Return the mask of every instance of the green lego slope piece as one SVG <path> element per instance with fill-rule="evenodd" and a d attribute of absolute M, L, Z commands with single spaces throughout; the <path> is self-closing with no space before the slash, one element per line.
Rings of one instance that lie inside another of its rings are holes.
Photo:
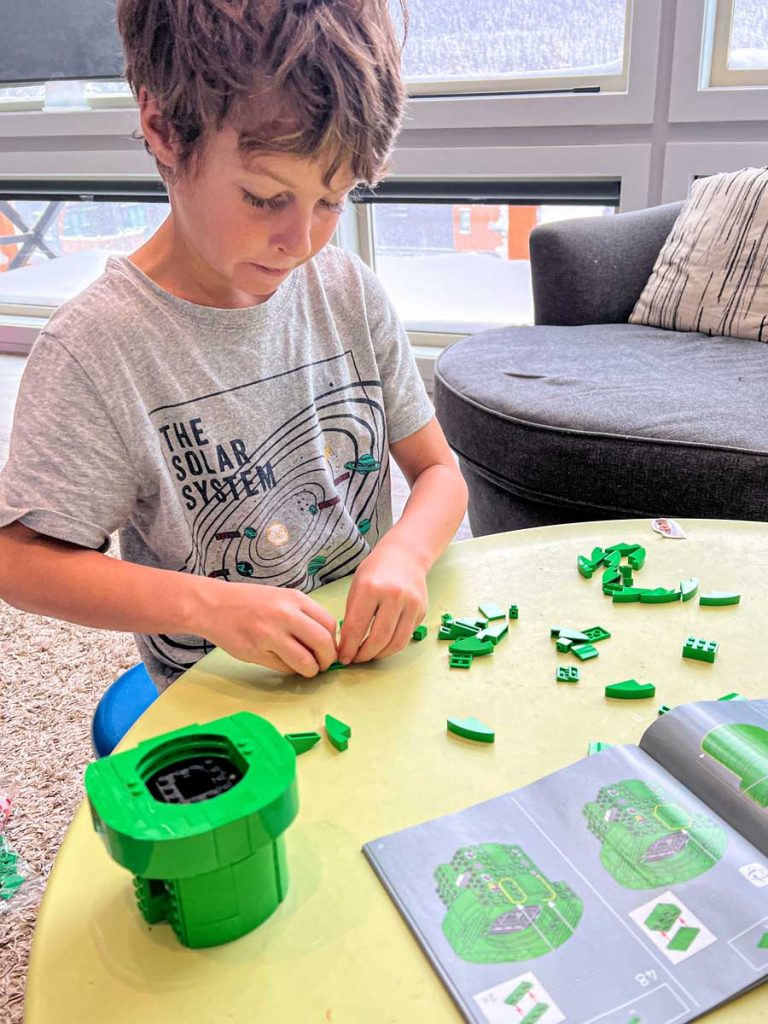
<path fill-rule="evenodd" d="M 762 808 L 768 807 L 768 730 L 760 726 L 745 724 L 732 724 L 719 726 L 709 732 L 701 741 L 701 749 L 739 778 L 739 789 L 744 796 L 758 804 Z"/>
<path fill-rule="evenodd" d="M 471 655 L 474 657 L 492 654 L 494 650 L 494 643 L 490 640 L 481 640 L 479 636 L 461 638 L 453 642 L 449 648 L 449 653 L 457 655 Z"/>
<path fill-rule="evenodd" d="M 672 938 L 667 944 L 667 949 L 677 951 L 687 951 L 700 933 L 700 929 L 692 927 L 680 927 Z"/>
<path fill-rule="evenodd" d="M 685 641 L 682 652 L 682 657 L 687 659 L 696 660 L 708 663 L 714 663 L 718 652 L 719 646 L 718 642 L 710 641 L 693 637 L 689 637 Z"/>
<path fill-rule="evenodd" d="M 453 630 L 454 638 L 458 638 L 462 636 L 475 636 L 485 625 L 484 621 L 471 620 L 466 618 L 455 619 L 450 628 Z"/>
<path fill-rule="evenodd" d="M 575 666 L 570 667 L 558 667 L 556 670 L 556 682 L 577 683 L 580 677 L 579 669 Z"/>
<path fill-rule="evenodd" d="M 270 916 L 286 895 L 288 877 L 283 834 L 297 814 L 296 755 L 290 743 L 266 720 L 249 712 L 239 712 L 228 717 L 189 726 L 145 741 L 129 750 L 94 761 L 86 767 L 85 786 L 94 825 L 112 858 L 134 875 L 134 888 L 140 911 L 149 924 L 167 919 L 181 944 L 197 949 L 227 942 L 246 934 Z"/>
<path fill-rule="evenodd" d="M 449 656 L 449 668 L 469 669 L 471 667 L 473 660 L 473 656 L 470 654 L 454 654 Z"/>
<path fill-rule="evenodd" d="M 659 903 L 653 909 L 644 922 L 648 929 L 658 931 L 669 931 L 682 912 L 681 908 L 672 903 Z"/>
<path fill-rule="evenodd" d="M 595 647 L 588 643 L 574 646 L 571 647 L 571 651 L 579 660 L 583 661 L 591 659 L 599 656 L 599 652 Z"/>
<path fill-rule="evenodd" d="M 502 619 L 506 618 L 505 612 L 493 602 L 484 602 L 478 606 L 478 609 L 483 616 L 490 621 Z"/>
<path fill-rule="evenodd" d="M 707 594 L 700 594 L 699 604 L 705 606 L 725 606 L 736 605 L 740 603 L 741 595 L 733 592 L 722 592 L 717 591 Z"/>
<path fill-rule="evenodd" d="M 761 937 L 757 944 L 758 948 L 763 949 L 768 949 L 768 930 Z"/>
<path fill-rule="evenodd" d="M 737 692 L 732 692 L 717 699 L 720 701 L 743 701 L 749 699 Z"/>
<path fill-rule="evenodd" d="M 652 684 L 641 684 L 632 678 L 615 684 L 610 684 L 605 687 L 605 697 L 610 698 L 628 700 L 651 698 L 655 696 L 655 686 Z"/>
<path fill-rule="evenodd" d="M 590 640 L 585 633 L 577 630 L 561 627 L 551 627 L 550 634 L 551 639 L 567 639 L 582 643 L 586 643 Z"/>
<path fill-rule="evenodd" d="M 495 646 L 508 635 L 509 629 L 507 622 L 503 621 L 498 623 L 490 624 L 483 630 L 477 634 L 478 640 L 490 640 Z"/>
<path fill-rule="evenodd" d="M 697 593 L 699 586 L 699 582 L 698 578 L 692 578 L 688 580 L 680 583 L 680 588 L 682 596 L 682 601 L 686 602 L 692 599 Z"/>
<path fill-rule="evenodd" d="M 412 634 L 412 640 L 417 642 L 425 639 L 428 634 L 427 626 L 422 624 L 415 629 Z"/>
<path fill-rule="evenodd" d="M 348 750 L 348 741 L 352 733 L 351 727 L 342 721 L 337 719 L 329 714 L 325 714 L 325 726 L 328 737 L 331 743 L 338 751 L 342 752 Z"/>
<path fill-rule="evenodd" d="M 584 630 L 583 632 L 588 639 L 588 643 L 595 644 L 611 637 L 611 633 L 600 626 L 594 626 Z"/>
<path fill-rule="evenodd" d="M 447 730 L 452 733 L 477 742 L 493 743 L 495 739 L 495 731 L 475 717 L 470 717 L 463 719 L 452 717 L 447 719 Z"/>
<path fill-rule="evenodd" d="M 588 745 L 588 756 L 593 756 L 605 750 L 613 748 L 613 744 L 600 741 L 590 741 Z"/>
<path fill-rule="evenodd" d="M 290 733 L 284 734 L 284 738 L 291 744 L 297 755 L 299 755 L 311 749 L 320 741 L 321 736 L 318 732 L 311 731 L 306 732 Z"/>

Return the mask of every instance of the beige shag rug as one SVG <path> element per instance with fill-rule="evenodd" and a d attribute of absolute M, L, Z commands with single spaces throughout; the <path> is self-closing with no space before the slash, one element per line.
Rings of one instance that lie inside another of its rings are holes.
<path fill-rule="evenodd" d="M 118 675 L 140 659 L 131 634 L 98 631 L 21 612 L 0 601 L 0 790 L 10 782 L 18 792 L 5 833 L 8 845 L 23 858 L 41 881 L 21 887 L 0 913 L 0 1021 L 4 1024 L 21 1024 L 26 973 L 36 916 L 45 881 L 75 809 L 83 794 L 83 772 L 93 755 L 90 742 L 90 719 L 102 693 Z M 15 900 L 21 909 L 14 910 Z"/>

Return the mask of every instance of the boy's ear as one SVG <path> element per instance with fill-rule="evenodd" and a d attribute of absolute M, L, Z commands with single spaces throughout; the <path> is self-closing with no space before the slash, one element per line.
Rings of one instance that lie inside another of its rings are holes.
<path fill-rule="evenodd" d="M 173 135 L 166 121 L 161 112 L 156 99 L 149 94 L 145 86 L 140 86 L 138 94 L 138 103 L 142 133 L 152 151 L 155 158 L 167 167 L 174 167 L 178 160 L 178 154 Z"/>

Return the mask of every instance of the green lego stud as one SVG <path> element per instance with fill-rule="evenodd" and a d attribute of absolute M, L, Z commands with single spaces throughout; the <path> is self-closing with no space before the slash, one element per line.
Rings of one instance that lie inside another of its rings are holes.
<path fill-rule="evenodd" d="M 692 599 L 697 593 L 699 586 L 699 582 L 698 578 L 692 578 L 688 580 L 680 583 L 680 588 L 683 602 L 686 602 Z"/>
<path fill-rule="evenodd" d="M 654 697 L 656 692 L 654 684 L 641 684 L 632 678 L 615 684 L 610 684 L 605 687 L 605 696 L 608 698 L 628 700 L 642 699 Z"/>
<path fill-rule="evenodd" d="M 583 632 L 589 643 L 594 644 L 611 637 L 611 633 L 600 626 L 595 626 L 584 630 Z"/>
<path fill-rule="evenodd" d="M 325 726 L 327 735 L 330 742 L 338 751 L 342 752 L 348 750 L 348 742 L 352 732 L 351 727 L 342 721 L 326 713 L 325 718 Z"/>
<path fill-rule="evenodd" d="M 428 631 L 427 626 L 422 624 L 415 629 L 412 634 L 412 640 L 417 642 L 421 641 L 427 637 Z"/>
<path fill-rule="evenodd" d="M 571 652 L 581 661 L 585 661 L 599 656 L 599 651 L 591 644 L 587 643 L 585 644 L 576 645 L 571 647 Z"/>
<path fill-rule="evenodd" d="M 449 668 L 469 669 L 472 665 L 473 657 L 471 654 L 454 654 L 449 657 Z"/>
<path fill-rule="evenodd" d="M 513 604 L 509 606 L 508 614 L 509 620 L 519 620 L 519 609 L 517 605 Z"/>
<path fill-rule="evenodd" d="M 290 743 L 297 755 L 299 755 L 311 749 L 320 741 L 321 736 L 318 732 L 311 731 L 306 732 L 290 733 L 284 734 L 284 738 Z"/>
<path fill-rule="evenodd" d="M 699 604 L 703 606 L 723 606 L 736 605 L 740 603 L 741 595 L 733 592 L 724 592 L 716 591 L 708 594 L 704 594 L 700 595 Z"/>
<path fill-rule="evenodd" d="M 593 756 L 605 750 L 613 748 L 613 744 L 600 741 L 590 741 L 588 745 L 588 756 Z"/>
<path fill-rule="evenodd" d="M 468 654 L 474 657 L 492 654 L 494 650 L 494 643 L 490 640 L 481 640 L 478 636 L 461 638 L 453 642 L 449 648 L 449 653 L 457 655 L 464 655 Z"/>
<path fill-rule="evenodd" d="M 475 717 L 470 717 L 463 719 L 453 717 L 447 719 L 447 730 L 456 735 L 478 742 L 493 743 L 495 739 L 495 731 Z"/>
<path fill-rule="evenodd" d="M 682 652 L 682 657 L 687 659 L 696 660 L 708 663 L 714 663 L 719 649 L 719 643 L 693 637 L 689 637 L 684 644 Z"/>
<path fill-rule="evenodd" d="M 480 612 L 487 620 L 492 621 L 506 618 L 505 614 L 501 608 L 493 602 L 484 602 L 477 607 Z"/>
<path fill-rule="evenodd" d="M 146 740 L 129 750 L 93 761 L 86 767 L 85 786 L 94 825 L 112 858 L 134 875 L 134 889 L 140 911 L 149 925 L 167 919 L 181 944 L 197 949 L 235 940 L 258 926 L 272 914 L 287 893 L 288 877 L 283 834 L 297 814 L 296 755 L 290 743 L 266 720 L 249 712 L 241 712 L 203 724 L 195 724 Z"/>
<path fill-rule="evenodd" d="M 557 682 L 574 683 L 578 682 L 580 678 L 579 667 L 573 666 L 571 667 L 558 667 L 556 670 L 556 678 Z"/>

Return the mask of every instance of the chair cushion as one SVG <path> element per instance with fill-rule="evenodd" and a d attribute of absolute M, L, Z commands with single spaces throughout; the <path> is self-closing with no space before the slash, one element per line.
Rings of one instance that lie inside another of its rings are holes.
<path fill-rule="evenodd" d="M 665 515 L 768 519 L 768 347 L 758 342 L 620 324 L 571 327 L 516 327 L 484 332 L 453 345 L 442 354 L 436 367 L 435 400 L 438 415 L 452 447 L 507 491 L 535 500 L 601 509 L 608 515 Z"/>

